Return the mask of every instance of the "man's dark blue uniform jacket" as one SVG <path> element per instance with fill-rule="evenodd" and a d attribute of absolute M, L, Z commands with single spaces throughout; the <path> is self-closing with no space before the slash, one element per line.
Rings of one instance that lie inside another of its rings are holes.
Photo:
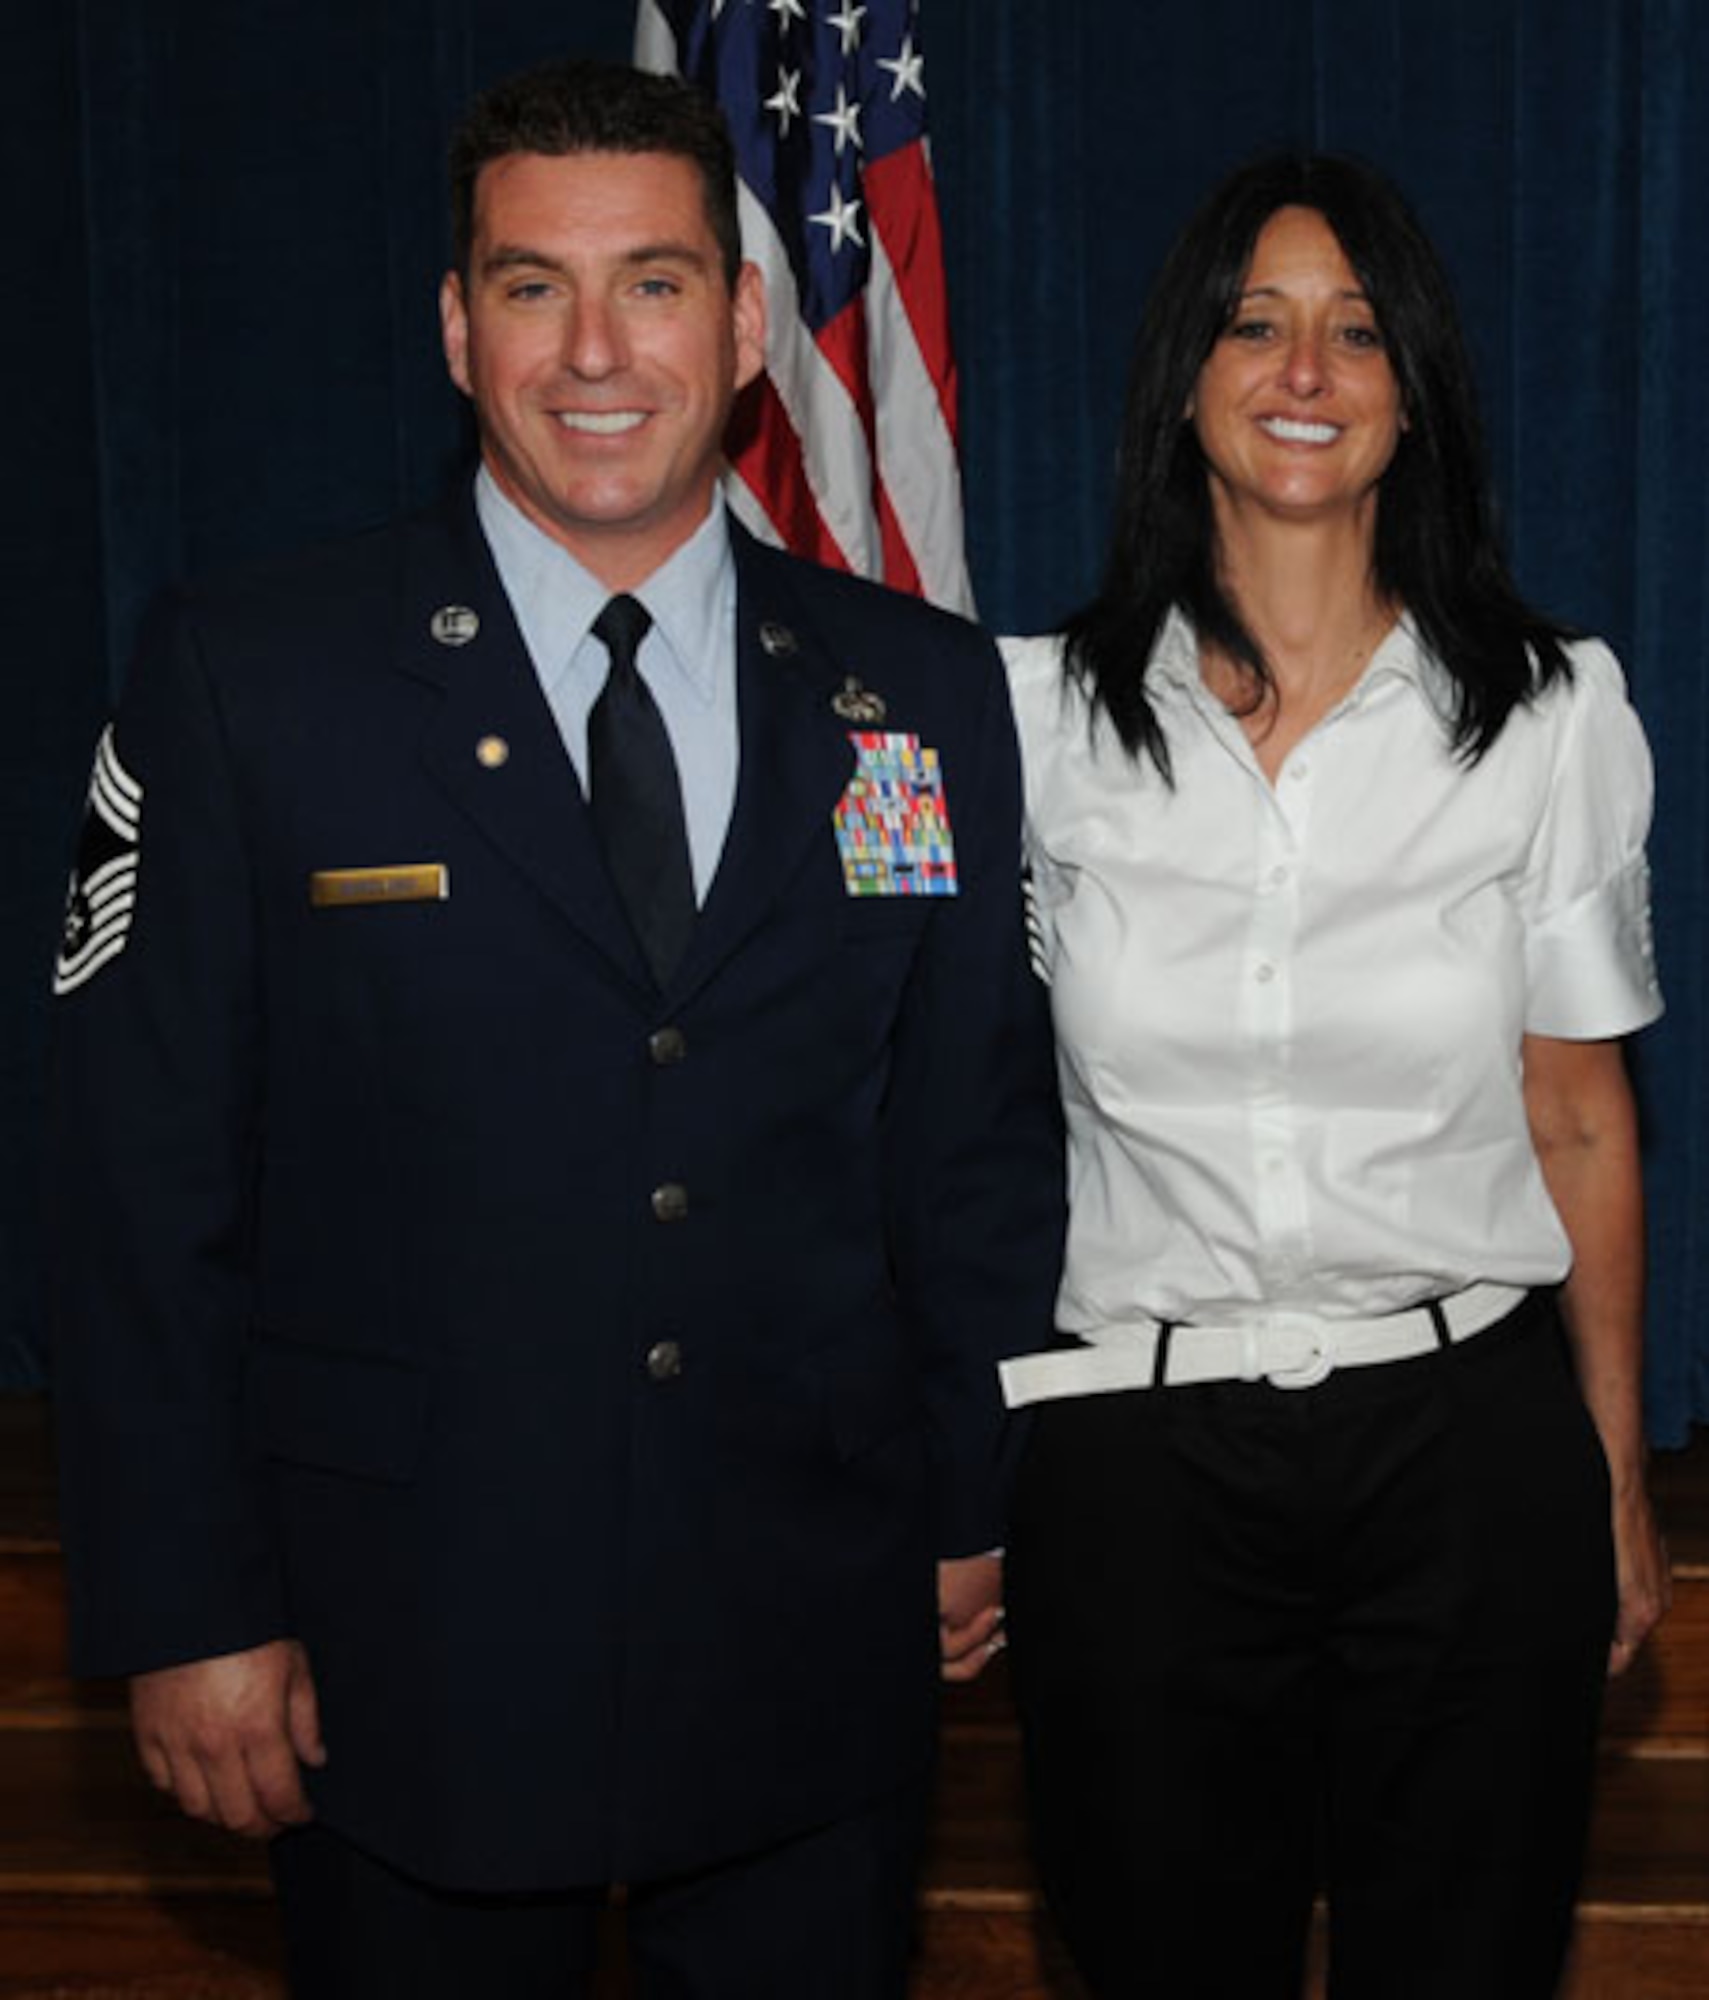
<path fill-rule="evenodd" d="M 1004 1447 L 993 1364 L 1045 1339 L 1059 1255 L 1061 1158 L 1043 995 L 1026 967 L 1019 880 L 1018 771 L 1005 692 L 990 644 L 960 620 L 737 539 L 741 777 L 728 842 L 685 962 L 662 995 L 652 987 L 603 866 L 580 791 L 465 497 L 444 512 L 184 595 L 156 618 L 118 715 L 65 960 L 56 1060 L 57 1366 L 76 1665 L 125 1673 L 300 1636 L 318 1682 L 330 1761 L 310 1782 L 324 1820 L 424 1879 L 491 1890 L 666 1874 L 832 1818 L 920 1772 L 929 1757 L 935 1674 L 934 1560 L 1000 1541 Z M 850 895 L 832 826 L 865 727 L 914 736 L 940 754 L 959 893 L 932 897 Z M 365 867 L 399 871 L 374 900 L 312 900 L 311 880 Z M 847 719 L 849 682 L 884 701 L 882 724 Z M 112 953 L 76 956 L 97 924 Z"/>

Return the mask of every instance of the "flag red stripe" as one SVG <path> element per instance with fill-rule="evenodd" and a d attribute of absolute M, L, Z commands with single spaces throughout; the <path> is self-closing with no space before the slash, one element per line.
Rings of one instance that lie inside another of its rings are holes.
<path fill-rule="evenodd" d="M 881 484 L 875 496 L 878 513 L 883 555 L 883 581 L 890 587 L 917 595 L 922 594 L 922 579 L 912 551 L 893 508 L 887 491 Z"/>
<path fill-rule="evenodd" d="M 872 393 L 865 294 L 825 326 L 815 343 L 847 390 L 858 411 L 874 470 L 870 500 L 879 527 L 883 581 L 894 588 L 920 595 L 921 578 L 915 557 L 883 482 L 876 437 L 876 417 Z"/>
<path fill-rule="evenodd" d="M 848 570 L 848 560 L 823 520 L 805 474 L 799 441 L 770 378 L 761 376 L 742 396 L 725 441 L 729 462 L 757 500 L 785 546 L 829 567 Z"/>
<path fill-rule="evenodd" d="M 845 388 L 857 410 L 870 453 L 874 440 L 875 418 L 869 364 L 869 346 L 864 293 L 853 300 L 816 335 L 815 343 Z"/>

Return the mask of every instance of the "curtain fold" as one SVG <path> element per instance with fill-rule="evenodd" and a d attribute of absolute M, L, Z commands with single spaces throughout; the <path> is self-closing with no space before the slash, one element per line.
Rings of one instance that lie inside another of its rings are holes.
<path fill-rule="evenodd" d="M 1637 364 L 1624 415 L 1636 466 L 1630 509 L 1601 523 L 1630 572 L 1633 618 L 1629 663 L 1656 754 L 1661 815 L 1653 847 L 1660 953 L 1670 1012 L 1640 1045 L 1639 1066 L 1647 1117 L 1651 1218 L 1650 1413 L 1657 1441 L 1678 1442 L 1688 1422 L 1709 1422 L 1709 1250 L 1703 1222 L 1709 1203 L 1709 1074 L 1705 984 L 1709 969 L 1709 528 L 1709 386 L 1699 339 L 1709 308 L 1709 134 L 1701 111 L 1709 73 L 1709 13 L 1695 0 L 1644 0 L 1635 89 L 1638 111 L 1635 254 L 1614 310 L 1629 316 L 1636 328 Z"/>
<path fill-rule="evenodd" d="M 981 614 L 997 630 L 1039 629 L 1088 592 L 1099 570 L 1127 351 L 1151 274 L 1188 209 L 1223 171 L 1258 150 L 1289 143 L 1357 150 L 1395 175 L 1443 249 L 1462 297 L 1516 566 L 1530 595 L 1619 649 L 1655 746 L 1661 800 L 1654 849 L 1659 943 L 1670 1012 L 1638 1050 L 1652 1213 L 1651 1428 L 1667 1444 L 1709 1417 L 1709 1247 L 1705 1247 L 1704 1008 L 1709 939 L 1709 381 L 1695 351 L 1709 312 L 1708 10 L 1687 0 L 1183 0 L 1179 2 L 922 0 L 920 23 L 960 365 L 970 551 Z M 3 826 L 11 865 L 0 891 L 0 1386 L 40 1379 L 41 1309 L 34 1171 L 47 965 L 88 753 L 146 598 L 171 577 L 346 529 L 429 496 L 468 439 L 442 373 L 433 296 L 444 254 L 443 146 L 451 118 L 479 82 L 565 47 L 624 57 L 634 18 L 627 0 L 279 0 L 235 10 L 208 0 L 87 0 L 29 7 L 11 30 L 31 86 L 1 139 L 17 282 L 4 327 L 21 471 L 2 502 L 13 643 L 6 648 Z"/>

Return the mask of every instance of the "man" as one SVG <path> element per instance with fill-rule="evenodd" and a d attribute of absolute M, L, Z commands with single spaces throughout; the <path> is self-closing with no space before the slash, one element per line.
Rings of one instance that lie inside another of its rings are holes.
<path fill-rule="evenodd" d="M 273 1843 L 295 1990 L 315 1996 L 585 1992 L 596 1906 L 622 1881 L 643 1992 L 750 2000 L 863 2000 L 899 1992 L 939 1639 L 946 1675 L 971 1674 L 997 1643 L 1002 1446 L 994 1360 L 1038 1344 L 1054 1288 L 1060 1224 L 1059 1148 L 1041 996 L 1026 969 L 1017 885 L 1017 767 L 1005 696 L 987 641 L 948 616 L 753 544 L 718 503 L 719 440 L 734 395 L 761 367 L 764 309 L 757 272 L 740 263 L 729 144 L 715 113 L 680 83 L 578 62 L 522 76 L 478 102 L 453 144 L 454 267 L 441 295 L 446 360 L 479 420 L 480 476 L 435 515 L 187 594 L 155 622 L 98 763 L 59 975 L 59 1400 L 76 1664 L 129 1675 L 143 1765 L 188 1811 Z"/>

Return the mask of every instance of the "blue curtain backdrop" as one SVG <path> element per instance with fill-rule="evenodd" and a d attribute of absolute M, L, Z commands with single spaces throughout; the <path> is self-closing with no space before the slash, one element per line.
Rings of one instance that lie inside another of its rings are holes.
<path fill-rule="evenodd" d="M 1709 1247 L 1704 1246 L 1703 991 L 1709 963 L 1709 690 L 1709 379 L 1699 350 L 1709 315 L 1709 8 L 1679 0 L 924 0 L 921 22 L 962 375 L 971 550 L 983 614 L 1003 630 L 1044 626 L 1090 587 L 1099 558 L 1126 348 L 1151 272 L 1189 206 L 1219 172 L 1259 148 L 1294 142 L 1361 151 L 1407 187 L 1454 269 L 1479 366 L 1514 556 L 1528 592 L 1620 649 L 1656 749 L 1662 803 L 1654 853 L 1668 1016 L 1640 1049 L 1652 1210 L 1651 1424 L 1660 1443 L 1709 1418 Z M 14 444 L 0 527 L 9 629 L 0 685 L 6 870 L 0 876 L 0 1384 L 33 1385 L 42 1374 L 36 1166 L 46 976 L 90 744 L 120 676 L 139 608 L 164 579 L 373 520 L 435 491 L 468 443 L 438 358 L 433 293 L 444 250 L 441 155 L 450 117 L 479 83 L 548 52 L 627 54 L 630 0 L 47 0 L 10 22 L 14 100 L 0 137 L 13 283 L 0 328 Z"/>

